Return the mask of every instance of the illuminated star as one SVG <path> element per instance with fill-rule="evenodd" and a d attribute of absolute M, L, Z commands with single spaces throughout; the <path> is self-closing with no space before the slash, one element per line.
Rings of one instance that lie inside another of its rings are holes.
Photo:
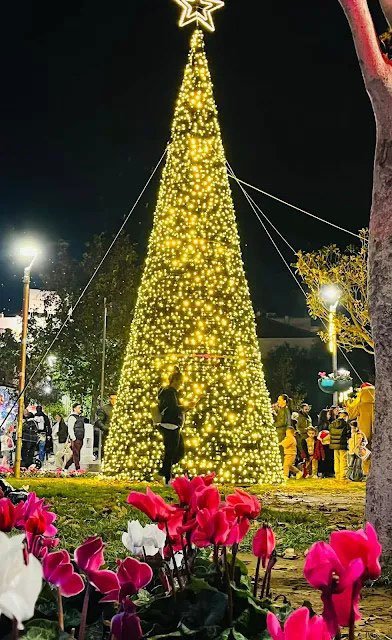
<path fill-rule="evenodd" d="M 215 28 L 212 15 L 213 12 L 223 7 L 224 7 L 224 0 L 173 0 L 182 8 L 182 12 L 179 23 L 180 28 L 186 26 L 194 22 L 199 23 L 211 32 L 215 31 Z"/>

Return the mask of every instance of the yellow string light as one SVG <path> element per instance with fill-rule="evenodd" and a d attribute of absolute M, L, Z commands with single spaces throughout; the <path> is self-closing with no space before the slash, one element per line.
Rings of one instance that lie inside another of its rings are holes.
<path fill-rule="evenodd" d="M 214 33 L 215 29 L 212 13 L 221 8 L 224 7 L 224 0 L 174 0 L 174 2 L 182 8 L 182 12 L 179 22 L 179 27 L 184 27 L 195 22 L 197 25 L 201 25 L 209 31 Z M 191 97 L 190 103 L 194 106 L 200 104 L 198 98 L 202 94 L 199 92 L 195 92 L 193 97 Z"/>
<path fill-rule="evenodd" d="M 276 431 L 273 426 L 270 399 L 265 384 L 250 295 L 244 271 L 233 203 L 227 174 L 225 157 L 202 32 L 197 28 L 192 37 L 189 58 L 175 111 L 171 142 L 161 182 L 147 258 L 136 306 L 105 454 L 105 474 L 137 481 L 151 480 L 161 461 L 162 444 L 157 428 L 152 424 L 151 411 L 159 388 L 177 365 L 186 375 L 181 401 L 188 406 L 198 401 L 197 407 L 186 414 L 184 430 L 186 454 L 176 471 L 194 474 L 216 471 L 218 482 L 252 484 L 283 481 Z"/>

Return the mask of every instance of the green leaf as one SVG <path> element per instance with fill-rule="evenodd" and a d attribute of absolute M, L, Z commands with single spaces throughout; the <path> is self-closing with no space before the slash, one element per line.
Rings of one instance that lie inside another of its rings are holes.
<path fill-rule="evenodd" d="M 217 590 L 204 580 L 199 578 L 192 577 L 190 582 L 187 585 L 186 589 L 191 591 L 196 594 L 200 593 L 202 591 L 211 591 L 216 592 Z"/>
<path fill-rule="evenodd" d="M 23 637 L 27 640 L 58 640 L 59 632 L 59 628 L 57 622 L 41 619 L 36 619 L 27 623 L 26 626 L 27 633 Z"/>
<path fill-rule="evenodd" d="M 246 637 L 241 633 L 239 632 L 234 629 L 232 631 L 232 636 L 233 640 L 248 640 L 250 639 Z"/>

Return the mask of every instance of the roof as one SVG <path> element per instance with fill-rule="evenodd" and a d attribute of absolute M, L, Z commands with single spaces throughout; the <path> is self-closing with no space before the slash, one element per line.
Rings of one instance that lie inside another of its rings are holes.
<path fill-rule="evenodd" d="M 289 324 L 280 322 L 264 316 L 256 317 L 257 327 L 257 333 L 260 338 L 316 338 L 315 333 Z"/>

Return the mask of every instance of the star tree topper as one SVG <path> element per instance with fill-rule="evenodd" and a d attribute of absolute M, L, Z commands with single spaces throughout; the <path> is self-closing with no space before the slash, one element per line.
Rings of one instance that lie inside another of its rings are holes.
<path fill-rule="evenodd" d="M 182 8 L 182 12 L 179 23 L 180 28 L 186 26 L 194 22 L 198 25 L 200 24 L 211 32 L 215 31 L 215 26 L 213 20 L 212 13 L 220 8 L 224 7 L 224 0 L 173 0 Z"/>

